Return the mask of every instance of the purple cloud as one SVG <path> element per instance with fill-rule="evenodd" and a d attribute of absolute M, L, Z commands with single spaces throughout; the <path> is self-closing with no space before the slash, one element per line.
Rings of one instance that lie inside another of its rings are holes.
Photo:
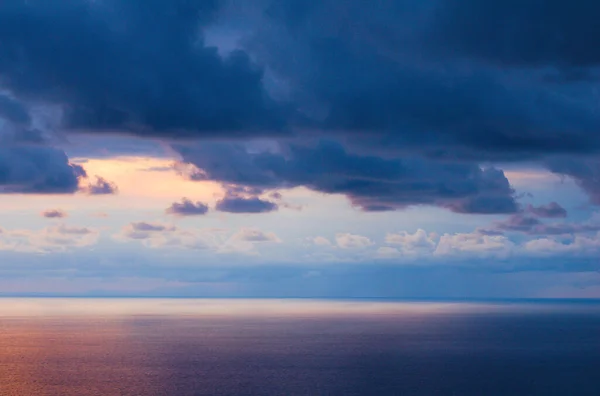
<path fill-rule="evenodd" d="M 201 202 L 194 202 L 184 197 L 181 202 L 177 202 L 173 203 L 170 207 L 166 209 L 166 213 L 179 216 L 184 216 L 205 215 L 209 210 L 209 206 Z"/>

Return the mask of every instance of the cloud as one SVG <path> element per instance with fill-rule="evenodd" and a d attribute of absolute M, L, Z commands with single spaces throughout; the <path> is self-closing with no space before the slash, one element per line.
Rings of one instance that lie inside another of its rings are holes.
<path fill-rule="evenodd" d="M 173 232 L 177 230 L 177 228 L 173 226 L 165 225 L 159 223 L 137 222 L 133 222 L 124 227 L 121 234 L 123 237 L 131 239 L 147 239 L 151 237 L 154 233 Z"/>
<path fill-rule="evenodd" d="M 600 52 L 598 48 L 598 28 L 594 18 L 600 11 L 600 5 L 592 1 L 581 1 L 569 3 L 554 0 L 541 2 L 533 0 L 524 0 L 517 3 L 499 0 L 480 2 L 476 0 L 451 0 L 439 2 L 434 34 L 431 39 L 435 41 L 437 49 L 453 56 L 457 55 L 486 61 L 496 65 L 511 66 L 553 66 L 561 68 L 589 67 L 600 64 Z"/>
<path fill-rule="evenodd" d="M 0 94 L 0 119 L 3 119 L 17 125 L 29 125 L 31 121 L 28 109 L 24 105 L 5 95 Z"/>
<path fill-rule="evenodd" d="M 313 244 L 317 246 L 332 246 L 332 244 L 330 240 L 326 238 L 321 236 L 316 236 L 318 237 L 310 238 L 309 237 L 309 241 Z"/>
<path fill-rule="evenodd" d="M 375 257 L 377 258 L 384 259 L 391 259 L 398 258 L 402 256 L 402 252 L 398 249 L 387 246 L 382 246 L 377 249 Z"/>
<path fill-rule="evenodd" d="M 553 172 L 573 177 L 595 202 L 599 202 L 595 168 L 600 147 L 600 116 L 595 106 L 598 84 L 592 79 L 581 85 L 577 78 L 590 78 L 599 60 L 593 39 L 596 5 L 525 0 L 517 6 L 513 2 L 461 0 L 419 2 L 336 0 L 313 2 L 294 0 L 244 2 L 132 0 L 72 1 L 11 0 L 0 5 L 0 115 L 10 123 L 22 126 L 20 135 L 28 140 L 42 136 L 32 128 L 31 109 L 50 108 L 62 116 L 56 130 L 99 136 L 108 132 L 158 138 L 170 142 L 183 161 L 200 169 L 191 176 L 266 191 L 302 186 L 327 194 L 344 194 L 354 206 L 367 211 L 397 210 L 416 205 L 435 205 L 461 213 L 490 214 L 519 212 L 514 192 L 502 170 L 490 165 L 497 162 L 530 160 L 545 163 L 551 155 L 563 154 L 565 159 L 549 167 Z M 75 192 L 83 169 L 70 163 L 62 151 L 45 146 L 25 149 L 21 146 L 0 151 L 0 190 L 7 192 Z M 235 212 L 269 212 L 278 207 L 256 195 L 224 198 L 220 208 Z M 207 44 L 207 30 L 223 28 L 239 38 L 237 48 L 225 52 Z M 271 138 L 277 147 L 271 151 L 251 150 L 235 141 Z M 114 193 L 115 187 L 105 180 L 82 188 L 87 192 Z M 557 71 L 567 77 L 559 85 L 546 78 Z M 10 156 L 14 150 L 38 150 Z M 198 148 L 197 138 L 209 142 Z M 573 158 L 586 154 L 587 160 Z"/>
<path fill-rule="evenodd" d="M 542 238 L 529 241 L 524 244 L 524 249 L 531 254 L 559 256 L 564 255 L 596 255 L 600 253 L 600 233 L 592 236 L 587 236 L 579 235 L 575 236 L 571 239 L 566 241 L 552 238 Z"/>
<path fill-rule="evenodd" d="M 276 243 L 281 243 L 282 241 L 275 233 L 269 232 L 265 232 L 256 228 L 248 228 L 244 227 L 235 233 L 220 247 L 219 252 L 222 253 L 238 253 L 250 255 L 259 255 L 256 249 L 257 245 L 260 245 Z"/>
<path fill-rule="evenodd" d="M 506 231 L 511 231 L 530 232 L 536 227 L 542 224 L 538 218 L 525 215 L 521 214 L 517 214 L 509 217 L 507 220 L 496 223 L 495 228 L 499 230 Z"/>
<path fill-rule="evenodd" d="M 118 0 L 49 2 L 39 1 L 12 0 L 0 7 L 0 77 L 5 87 L 21 98 L 61 106 L 65 112 L 65 127 L 99 131 L 119 129 L 146 136 L 169 132 L 170 136 L 214 135 L 224 131 L 237 135 L 247 135 L 258 128 L 277 129 L 281 126 L 278 106 L 269 99 L 262 84 L 262 70 L 251 62 L 250 57 L 242 51 L 235 51 L 226 58 L 221 58 L 216 49 L 205 45 L 202 29 L 214 19 L 219 2 L 215 1 L 157 0 L 136 0 L 124 2 Z"/>
<path fill-rule="evenodd" d="M 338 247 L 345 249 L 354 249 L 365 248 L 373 245 L 374 244 L 369 238 L 364 236 L 347 233 L 339 233 L 335 235 L 335 240 Z"/>
<path fill-rule="evenodd" d="M 555 173 L 568 176 L 574 179 L 577 184 L 587 193 L 590 198 L 592 204 L 596 205 L 600 205 L 600 159 L 594 158 L 564 158 L 555 158 L 547 160 L 546 164 L 549 170 Z"/>
<path fill-rule="evenodd" d="M 437 256 L 465 257 L 472 256 L 483 258 L 495 257 L 498 258 L 506 258 L 513 254 L 515 249 L 516 245 L 505 236 L 500 236 L 484 235 L 477 233 L 458 233 L 456 234 L 445 234 L 441 236 L 437 246 L 433 254 Z"/>
<path fill-rule="evenodd" d="M 247 198 L 236 196 L 227 196 L 217 202 L 215 209 L 221 212 L 236 213 L 263 213 L 275 211 L 278 209 L 278 205 L 274 202 L 263 200 L 258 197 L 251 197 Z"/>
<path fill-rule="evenodd" d="M 81 191 L 89 195 L 106 195 L 117 194 L 119 188 L 113 183 L 108 181 L 101 177 L 97 176 L 96 177 L 94 182 L 89 182 L 86 186 L 81 187 Z"/>
<path fill-rule="evenodd" d="M 146 247 L 155 248 L 169 248 L 193 250 L 216 250 L 223 241 L 222 231 L 213 229 L 184 229 L 169 225 L 159 223 L 139 222 L 133 222 L 123 227 L 121 231 L 113 237 L 117 240 L 124 241 L 141 241 Z"/>
<path fill-rule="evenodd" d="M 487 159 L 491 153 L 502 157 L 530 157 L 549 152 L 587 152 L 600 148 L 600 139 L 595 137 L 600 120 L 593 107 L 550 89 L 526 67 L 537 62 L 511 62 L 546 51 L 558 57 L 578 53 L 596 53 L 582 50 L 584 33 L 594 28 L 588 17 L 596 9 L 568 5 L 566 23 L 556 3 L 537 8 L 533 0 L 518 8 L 497 0 L 482 5 L 470 0 L 407 2 L 384 1 L 376 6 L 359 1 L 329 0 L 316 3 L 295 0 L 240 2 L 151 1 L 53 2 L 14 0 L 0 9 L 0 40 L 6 44 L 1 54 L 0 74 L 5 85 L 18 99 L 54 104 L 65 109 L 67 127 L 103 130 L 120 130 L 145 136 L 178 137 L 257 137 L 300 129 L 327 131 L 359 146 L 408 152 L 415 150 L 434 156 Z M 206 29 L 226 27 L 239 37 L 240 47 L 223 56 L 205 43 Z M 480 64 L 481 59 L 512 68 L 509 72 Z M 550 34 L 545 26 L 555 26 L 565 37 Z M 53 51 L 39 51 L 40 43 L 52 43 Z M 47 29 L 56 25 L 56 16 L 60 14 L 60 29 Z M 500 19 L 502 28 L 490 29 Z M 537 25 L 538 17 L 549 24 Z M 481 38 L 490 36 L 491 45 Z M 583 17 L 583 24 L 572 23 Z"/>
<path fill-rule="evenodd" d="M 91 228 L 70 226 L 63 224 L 47 227 L 40 230 L 5 230 L 0 233 L 0 250 L 17 252 L 38 253 L 48 253 L 63 252 L 74 249 L 92 246 L 96 244 L 99 237 L 99 232 Z"/>
<path fill-rule="evenodd" d="M 550 203 L 545 205 L 537 206 L 528 205 L 525 210 L 527 212 L 537 217 L 546 218 L 563 218 L 567 217 L 567 211 L 562 206 L 555 202 Z"/>
<path fill-rule="evenodd" d="M 12 144 L 5 144 L 0 147 L 0 193 L 53 194 L 68 194 L 76 192 L 79 187 L 79 179 L 85 176 L 85 171 L 81 166 L 70 163 L 64 152 L 58 149 L 42 145 Z"/>
<path fill-rule="evenodd" d="M 166 213 L 169 214 L 180 216 L 205 215 L 209 210 L 209 206 L 201 202 L 197 202 L 195 203 L 190 200 L 184 197 L 181 202 L 177 202 L 173 203 L 170 207 L 166 209 Z"/>
<path fill-rule="evenodd" d="M 517 211 L 514 192 L 502 171 L 495 168 L 482 168 L 477 165 L 427 160 L 416 156 L 399 159 L 388 159 L 351 153 L 338 143 L 330 141 L 321 141 L 315 145 L 292 144 L 280 147 L 281 153 L 269 151 L 251 152 L 242 145 L 230 143 L 205 143 L 194 145 L 173 145 L 180 154 L 184 162 L 195 166 L 187 175 L 194 180 L 212 180 L 231 185 L 239 185 L 257 190 L 289 188 L 303 186 L 323 193 L 347 195 L 354 206 L 369 211 L 376 211 L 400 209 L 413 205 L 425 204 L 443 206 L 460 213 L 509 213 Z"/>
<path fill-rule="evenodd" d="M 65 212 L 59 209 L 48 209 L 50 210 L 46 210 L 41 213 L 42 217 L 48 218 L 51 219 L 60 218 L 64 218 L 68 216 L 69 215 Z"/>
<path fill-rule="evenodd" d="M 597 59 L 591 56 L 589 62 L 574 61 L 574 55 L 598 53 L 586 39 L 595 26 L 587 15 L 594 15 L 595 6 L 569 5 L 564 9 L 555 2 L 541 6 L 532 0 L 518 6 L 494 0 L 483 5 L 471 0 L 407 2 L 385 1 L 374 5 L 355 0 L 328 0 L 316 3 L 295 0 L 244 2 L 141 1 L 53 2 L 14 0 L 0 8 L 0 39 L 4 44 L 0 53 L 0 76 L 6 89 L 19 101 L 51 104 L 64 109 L 64 126 L 99 133 L 109 130 L 169 138 L 196 137 L 256 137 L 309 129 L 341 135 L 358 147 L 409 152 L 416 149 L 428 155 L 486 159 L 492 154 L 502 157 L 530 157 L 549 152 L 587 152 L 600 149 L 600 139 L 595 137 L 600 120 L 593 107 L 548 88 L 530 68 L 539 64 L 593 66 Z M 224 55 L 206 43 L 206 30 L 223 27 L 239 38 L 238 47 Z M 40 50 L 42 43 L 52 43 L 51 50 Z M 53 28 L 60 15 L 60 29 Z"/>
<path fill-rule="evenodd" d="M 413 234 L 403 231 L 399 233 L 389 233 L 386 235 L 385 242 L 391 245 L 399 245 L 398 249 L 393 249 L 398 252 L 407 255 L 421 255 L 427 252 L 434 252 L 436 245 L 436 241 L 422 229 L 419 229 Z M 380 248 L 380 253 L 391 254 L 392 250 L 388 249 L 384 249 L 383 252 Z"/>
<path fill-rule="evenodd" d="M 588 233 L 600 231 L 600 222 L 597 214 L 593 216 L 587 221 L 579 223 L 565 222 L 543 223 L 539 218 L 520 213 L 508 217 L 506 220 L 497 222 L 489 229 L 481 229 L 480 233 L 488 235 L 501 234 L 505 231 L 512 232 L 519 232 L 531 235 L 558 235 Z"/>
<path fill-rule="evenodd" d="M 535 227 L 529 232 L 530 234 L 547 235 L 560 235 L 571 234 L 588 233 L 593 232 L 600 231 L 600 223 L 596 222 L 585 222 L 580 224 L 574 223 L 562 223 L 546 224 Z"/>
<path fill-rule="evenodd" d="M 232 239 L 241 241 L 250 242 L 281 242 L 279 238 L 275 234 L 270 232 L 266 233 L 258 229 L 250 228 L 243 228 L 233 235 Z"/>
<path fill-rule="evenodd" d="M 317 3 L 291 0 L 267 3 L 248 46 L 260 61 L 270 66 L 277 78 L 285 82 L 287 95 L 292 97 L 311 126 L 334 131 L 344 131 L 347 140 L 360 147 L 405 152 L 416 150 L 432 156 L 444 156 L 456 159 L 475 158 L 530 158 L 553 152 L 588 152 L 600 148 L 600 140 L 595 136 L 600 120 L 592 105 L 584 101 L 591 96 L 585 91 L 565 89 L 564 94 L 553 84 L 546 84 L 538 78 L 539 72 L 512 64 L 513 69 L 495 67 L 481 62 L 481 57 L 466 50 L 463 44 L 471 40 L 481 44 L 482 49 L 489 49 L 486 37 L 509 34 L 516 23 L 525 34 L 536 28 L 538 10 L 531 1 L 524 7 L 505 2 L 493 1 L 484 5 L 471 1 L 378 2 L 377 6 L 358 1 L 330 0 Z M 516 34 L 498 41 L 494 54 L 502 54 L 521 46 L 520 35 Z M 553 30 L 542 40 L 545 45 L 564 46 Z M 539 48 L 540 37 L 529 36 L 531 47 Z M 500 9 L 501 29 L 491 28 L 498 22 L 495 9 Z M 462 35 L 458 33 L 475 27 L 482 30 Z M 572 100 L 569 95 L 580 95 L 585 100 Z M 559 7 L 555 6 L 553 18 L 559 18 Z M 514 20 L 513 12 L 524 19 Z M 479 24 L 479 17 L 488 22 Z"/>

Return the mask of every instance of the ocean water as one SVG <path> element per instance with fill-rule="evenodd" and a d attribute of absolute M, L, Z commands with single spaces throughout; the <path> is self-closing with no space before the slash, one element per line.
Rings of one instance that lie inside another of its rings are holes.
<path fill-rule="evenodd" d="M 0 299 L 0 396 L 167 395 L 512 395 L 600 395 L 600 303 L 396 303 L 253 300 L 55 299 Z"/>

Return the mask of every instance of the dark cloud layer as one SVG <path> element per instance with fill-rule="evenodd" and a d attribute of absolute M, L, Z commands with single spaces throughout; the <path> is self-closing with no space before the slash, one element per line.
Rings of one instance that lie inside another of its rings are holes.
<path fill-rule="evenodd" d="M 218 1 L 81 1 L 9 0 L 0 7 L 0 78 L 4 86 L 22 98 L 64 105 L 69 126 L 90 129 L 120 129 L 139 134 L 172 137 L 219 135 L 225 137 L 268 135 L 286 126 L 338 130 L 367 133 L 370 145 L 392 147 L 420 147 L 429 155 L 456 156 L 456 151 L 476 156 L 496 155 L 506 157 L 539 155 L 548 152 L 579 152 L 599 149 L 600 141 L 594 132 L 600 125 L 600 118 L 592 107 L 551 90 L 541 84 L 472 63 L 465 66 L 463 57 L 476 59 L 484 49 L 501 56 L 505 47 L 515 51 L 514 57 L 525 57 L 538 41 L 550 47 L 573 48 L 581 33 L 568 34 L 571 28 L 594 33 L 588 17 L 581 26 L 571 23 L 596 8 L 571 6 L 565 11 L 569 22 L 557 23 L 558 34 L 549 27 L 563 16 L 559 2 L 538 8 L 533 0 L 520 7 L 513 2 L 475 2 L 471 0 L 367 3 L 355 0 L 295 1 L 222 2 L 234 5 L 223 10 Z M 222 58 L 216 49 L 205 45 L 203 30 L 221 24 L 240 34 L 245 47 Z M 474 40 L 498 42 L 497 47 L 472 44 Z M 236 10 L 246 24 L 236 30 L 235 21 Z M 550 49 L 554 57 L 570 57 L 563 51 Z M 507 31 L 527 33 L 524 45 L 519 34 L 508 35 Z M 265 80 L 265 68 L 275 76 Z M 438 47 L 446 48 L 448 53 L 435 52 Z"/>
<path fill-rule="evenodd" d="M 445 0 L 439 2 L 440 6 L 432 39 L 442 48 L 454 55 L 459 54 L 509 66 L 539 66 L 550 65 L 560 67 L 580 67 L 595 66 L 600 63 L 600 27 L 597 22 L 597 18 L 600 13 L 600 3 L 593 0 L 566 1 L 562 0 L 489 0 L 485 1 L 473 0 Z"/>
<path fill-rule="evenodd" d="M 380 150 L 384 147 L 418 149 L 432 156 L 487 158 L 497 157 L 506 158 L 533 157 L 553 152 L 578 152 L 598 150 L 600 142 L 595 132 L 600 125 L 600 119 L 590 99 L 593 91 L 583 88 L 583 101 L 568 97 L 574 93 L 545 85 L 525 70 L 502 70 L 481 65 L 476 58 L 460 51 L 460 43 L 447 42 L 455 31 L 471 25 L 461 19 L 478 18 L 477 9 L 494 7 L 465 0 L 452 7 L 441 1 L 415 2 L 386 1 L 368 4 L 360 1 L 338 1 L 308 2 L 292 1 L 272 2 L 250 48 L 289 85 L 290 94 L 313 125 L 333 130 L 354 131 L 353 138 Z M 438 42 L 431 42 L 431 34 L 448 53 L 437 52 Z M 520 39 L 517 35 L 506 46 L 517 47 Z M 473 39 L 485 41 L 487 35 L 480 33 Z M 489 30 L 494 31 L 496 25 L 488 23 Z M 561 39 L 549 36 L 546 41 Z"/>
<path fill-rule="evenodd" d="M 79 178 L 85 176 L 85 171 L 80 166 L 69 163 L 68 159 L 63 151 L 51 147 L 36 145 L 27 145 L 9 144 L 0 147 L 0 191 L 7 193 L 72 193 L 78 190 Z"/>
<path fill-rule="evenodd" d="M 30 123 L 31 119 L 27 108 L 20 103 L 7 96 L 0 94 L 0 118 L 5 120 L 19 125 L 23 124 L 27 125 Z"/>
<path fill-rule="evenodd" d="M 555 173 L 568 176 L 574 179 L 577 184 L 588 194 L 592 203 L 596 205 L 600 205 L 600 159 L 592 158 L 561 158 L 549 160 L 547 164 L 548 169 Z"/>
<path fill-rule="evenodd" d="M 348 196 L 354 205 L 366 210 L 392 210 L 420 204 L 436 205 L 467 213 L 513 213 L 519 210 L 504 172 L 488 164 L 502 160 L 536 160 L 546 163 L 551 155 L 563 154 L 561 161 L 547 165 L 554 172 L 572 177 L 600 204 L 596 161 L 600 147 L 600 114 L 597 110 L 597 83 L 591 79 L 600 60 L 597 19 L 600 9 L 596 2 L 468 0 L 384 1 L 334 0 L 313 1 L 295 0 L 227 1 L 187 0 L 161 1 L 8 0 L 0 3 L 0 89 L 10 92 L 0 97 L 0 116 L 15 124 L 30 124 L 28 113 L 20 110 L 23 104 L 59 106 L 64 115 L 62 128 L 100 134 L 109 131 L 156 137 L 171 141 L 182 138 L 217 138 L 222 139 L 276 137 L 283 152 L 251 152 L 236 144 L 209 144 L 210 150 L 175 143 L 174 149 L 205 173 L 194 176 L 261 190 L 305 186 L 317 191 Z M 61 168 L 48 180 L 46 169 L 39 169 L 41 181 L 31 188 L 31 176 L 3 181 L 0 167 L 0 184 L 41 191 L 75 191 L 78 171 L 63 158 Z M 214 28 L 239 39 L 237 48 L 225 55 L 207 44 L 206 32 Z M 261 206 L 256 194 L 223 202 L 223 207 Z M 538 208 L 536 216 L 563 217 L 559 208 Z M 97 191 L 109 191 L 111 186 L 97 184 Z M 317 138 L 336 143 L 310 144 Z M 587 160 L 572 159 L 585 153 Z M 552 82 L 549 73 L 560 75 Z"/>
<path fill-rule="evenodd" d="M 217 1 L 105 0 L 96 2 L 76 0 L 59 1 L 55 0 L 8 0 L 0 4 L 0 80 L 4 86 L 23 98 L 63 105 L 67 113 L 66 125 L 73 128 L 124 129 L 147 135 L 166 130 L 173 135 L 201 131 L 214 134 L 218 131 L 231 131 L 235 134 L 248 134 L 255 128 L 276 128 L 280 124 L 277 111 L 266 95 L 261 82 L 262 71 L 253 66 L 245 52 L 235 52 L 226 59 L 220 58 L 216 49 L 204 46 L 201 27 L 210 21 L 217 8 Z"/>
<path fill-rule="evenodd" d="M 183 160 L 196 166 L 200 170 L 190 176 L 196 179 L 214 180 L 263 190 L 304 186 L 320 192 L 347 195 L 354 205 L 369 211 L 391 210 L 418 204 L 429 204 L 445 206 L 457 212 L 480 213 L 509 213 L 517 211 L 511 187 L 503 172 L 494 168 L 483 169 L 478 166 L 461 163 L 428 161 L 418 157 L 395 160 L 349 153 L 338 143 L 323 141 L 314 146 L 288 145 L 283 153 L 265 152 L 251 153 L 241 145 L 221 143 L 209 143 L 194 145 L 174 145 L 182 156 Z"/>

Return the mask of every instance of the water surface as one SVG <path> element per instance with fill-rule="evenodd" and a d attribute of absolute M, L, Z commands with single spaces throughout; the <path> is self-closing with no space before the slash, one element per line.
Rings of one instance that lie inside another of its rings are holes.
<path fill-rule="evenodd" d="M 600 303 L 394 303 L 252 300 L 58 299 L 0 299 L 0 396 L 54 395 L 69 396 L 104 395 L 504 395 L 600 395 Z"/>

